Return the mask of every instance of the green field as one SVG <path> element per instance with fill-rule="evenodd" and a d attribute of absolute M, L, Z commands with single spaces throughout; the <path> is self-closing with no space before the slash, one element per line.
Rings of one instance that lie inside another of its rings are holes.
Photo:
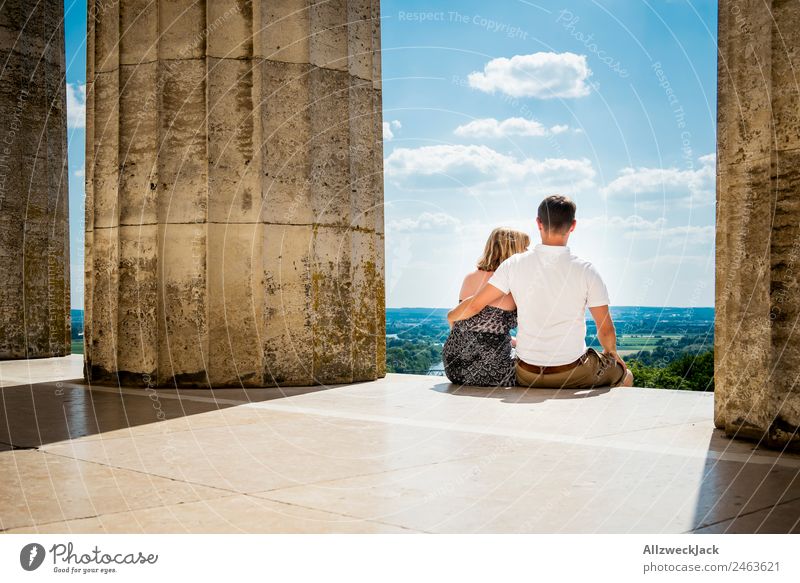
<path fill-rule="evenodd" d="M 636 353 L 642 350 L 652 350 L 656 348 L 663 339 L 680 340 L 683 335 L 661 335 L 657 336 L 635 335 L 619 336 L 617 344 L 619 353 L 624 356 Z"/>

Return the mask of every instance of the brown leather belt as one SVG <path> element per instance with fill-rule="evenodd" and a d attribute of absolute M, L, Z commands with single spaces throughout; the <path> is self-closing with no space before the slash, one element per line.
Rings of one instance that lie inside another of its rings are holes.
<path fill-rule="evenodd" d="M 518 365 L 525 370 L 537 374 L 549 374 L 568 371 L 576 367 L 582 363 L 584 357 L 583 355 L 576 360 L 568 364 L 552 366 L 539 366 L 527 363 L 518 358 L 517 361 Z"/>

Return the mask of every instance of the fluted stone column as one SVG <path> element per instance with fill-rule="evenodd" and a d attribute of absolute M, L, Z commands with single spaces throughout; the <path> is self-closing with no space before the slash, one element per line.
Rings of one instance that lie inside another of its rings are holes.
<path fill-rule="evenodd" d="M 732 436 L 759 440 L 773 448 L 800 444 L 800 198 L 800 13 L 796 2 L 760 0 L 722 0 L 719 5 L 717 234 L 716 245 L 715 424 Z"/>
<path fill-rule="evenodd" d="M 245 1 L 223 0 L 98 0 L 90 3 L 88 39 L 86 254 L 86 373 L 91 382 L 118 382 L 142 386 L 220 386 L 298 385 L 369 380 L 385 375 L 382 142 L 379 0 L 265 0 Z"/>
<path fill-rule="evenodd" d="M 68 172 L 67 163 L 63 2 L 55 0 L 32 2 L 9 0 L 0 4 L 0 359 L 11 359 L 62 356 L 70 353 L 68 193 Z"/>

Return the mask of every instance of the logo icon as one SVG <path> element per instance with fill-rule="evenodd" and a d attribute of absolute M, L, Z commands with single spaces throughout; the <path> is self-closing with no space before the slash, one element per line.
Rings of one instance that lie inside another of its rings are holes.
<path fill-rule="evenodd" d="M 37 543 L 29 543 L 23 547 L 20 553 L 20 563 L 23 569 L 27 571 L 33 571 L 40 567 L 45 558 L 45 550 L 43 546 Z"/>

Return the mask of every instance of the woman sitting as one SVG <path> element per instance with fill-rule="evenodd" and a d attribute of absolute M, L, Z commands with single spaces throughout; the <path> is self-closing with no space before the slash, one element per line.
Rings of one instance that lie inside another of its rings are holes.
<path fill-rule="evenodd" d="M 512 348 L 514 342 L 509 332 L 517 326 L 516 305 L 512 296 L 508 294 L 492 304 L 486 306 L 481 312 L 466 320 L 456 322 L 444 346 L 442 356 L 446 376 L 452 383 L 464 385 L 489 386 L 502 386 L 513 385 L 515 381 L 515 363 Z M 522 232 L 502 227 L 493 230 L 487 241 L 484 252 L 477 265 L 477 270 L 469 274 L 464 278 L 460 293 L 459 302 L 478 293 L 491 277 L 499 265 L 511 255 L 526 251 L 530 242 L 529 236 Z"/>

